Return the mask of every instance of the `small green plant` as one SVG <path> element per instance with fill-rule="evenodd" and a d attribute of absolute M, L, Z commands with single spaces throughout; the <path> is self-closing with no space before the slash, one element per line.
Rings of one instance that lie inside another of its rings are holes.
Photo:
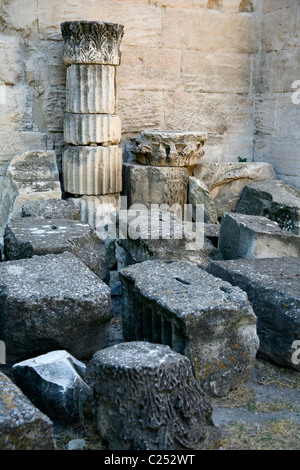
<path fill-rule="evenodd" d="M 237 160 L 240 162 L 247 162 L 247 158 L 242 158 L 239 156 L 238 155 Z"/>

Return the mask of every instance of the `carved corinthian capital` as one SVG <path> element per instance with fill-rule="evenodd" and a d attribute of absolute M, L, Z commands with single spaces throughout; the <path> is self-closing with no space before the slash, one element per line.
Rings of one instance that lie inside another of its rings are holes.
<path fill-rule="evenodd" d="M 124 26 L 120 24 L 108 23 L 97 21 L 70 21 L 61 24 L 61 30 L 64 43 L 64 61 L 67 65 L 74 64 L 100 64 L 119 65 L 121 57 L 120 49 L 120 45 L 124 32 Z"/>

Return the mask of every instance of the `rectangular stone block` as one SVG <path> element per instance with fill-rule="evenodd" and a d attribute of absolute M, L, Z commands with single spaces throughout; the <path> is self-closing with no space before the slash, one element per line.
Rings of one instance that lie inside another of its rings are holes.
<path fill-rule="evenodd" d="M 289 367 L 300 371 L 300 365 L 293 357 L 297 355 L 294 341 L 299 341 L 300 335 L 300 269 L 299 258 L 289 257 L 248 260 L 213 261 L 207 268 L 208 272 L 244 290 L 247 294 L 257 318 L 257 332 L 260 340 L 259 355 L 284 367 Z"/>
<path fill-rule="evenodd" d="M 1 287 L 0 300 L 0 334 L 7 347 L 7 363 L 11 364 L 41 354 L 58 349 L 66 350 L 76 358 L 88 358 L 98 350 L 108 346 L 109 342 L 109 324 L 111 317 L 111 300 L 109 287 L 79 259 L 71 253 L 65 252 L 61 254 L 51 254 L 1 263 L 0 268 Z"/>
<path fill-rule="evenodd" d="M 265 181 L 252 183 L 244 187 L 237 206 L 237 212 L 247 214 L 264 216 L 278 223 L 281 228 L 288 230 L 300 236 L 300 191 L 293 187 L 279 180 L 275 181 Z"/>
<path fill-rule="evenodd" d="M 184 167 L 158 167 L 145 165 L 134 163 L 123 163 L 123 182 L 124 194 L 127 198 L 128 207 L 134 204 L 143 204 L 147 209 L 151 209 L 151 204 L 166 204 L 171 207 L 172 205 L 177 204 L 183 208 L 187 201 L 188 179 L 188 170 Z"/>
<path fill-rule="evenodd" d="M 70 113 L 85 114 L 115 114 L 116 108 L 115 83 L 115 66 L 93 64 L 83 65 L 78 65 L 74 64 L 67 68 L 66 83 L 66 112 Z"/>
<path fill-rule="evenodd" d="M 242 258 L 246 259 L 261 258 L 296 257 L 300 257 L 300 237 L 290 232 L 281 229 L 277 223 L 270 220 L 265 217 L 258 216 L 224 212 L 221 221 L 220 235 L 219 239 L 218 248 L 225 259 L 235 259 Z"/>
<path fill-rule="evenodd" d="M 118 144 L 121 140 L 121 120 L 117 115 L 99 114 L 85 114 L 65 113 L 64 120 L 64 138 L 65 142 L 74 145 L 106 144 Z"/>
<path fill-rule="evenodd" d="M 146 341 L 168 345 L 174 350 L 190 358 L 196 379 L 209 394 L 222 396 L 243 381 L 251 372 L 258 347 L 258 338 L 256 332 L 256 317 L 245 293 L 210 275 L 193 263 L 181 261 L 168 261 L 155 260 L 136 264 L 120 271 L 123 295 L 123 308 L 122 312 L 124 337 L 130 341 Z"/>
<path fill-rule="evenodd" d="M 64 190 L 68 193 L 76 195 L 101 195 L 119 193 L 122 189 L 122 147 L 115 145 L 111 145 L 107 147 L 97 146 L 79 146 L 75 147 L 71 146 L 63 153 L 63 174 Z"/>

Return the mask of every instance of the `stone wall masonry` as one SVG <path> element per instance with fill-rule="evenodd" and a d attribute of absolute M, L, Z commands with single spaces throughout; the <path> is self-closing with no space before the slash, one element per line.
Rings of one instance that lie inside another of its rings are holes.
<path fill-rule="evenodd" d="M 297 173 L 298 137 L 263 133 L 253 127 L 254 98 L 258 95 L 265 104 L 273 93 L 282 93 L 280 87 L 284 82 L 284 90 L 293 94 L 292 82 L 298 79 L 298 48 L 294 40 L 298 6 L 293 0 L 268 2 L 259 0 L 244 2 L 237 0 L 216 1 L 198 0 L 153 1 L 143 0 L 103 0 L 62 2 L 58 0 L 20 1 L 1 2 L 0 11 L 2 22 L 0 42 L 0 62 L 6 65 L 1 68 L 0 83 L 9 98 L 18 94 L 22 97 L 16 108 L 26 127 L 21 130 L 18 123 L 14 128 L 13 115 L 6 121 L 7 105 L 0 104 L 1 137 L 0 172 L 4 177 L 10 158 L 26 150 L 31 143 L 35 149 L 54 149 L 59 159 L 64 151 L 63 134 L 63 117 L 66 110 L 66 66 L 63 61 L 63 42 L 60 29 L 61 22 L 85 19 L 125 24 L 122 42 L 121 62 L 116 79 L 117 107 L 122 124 L 122 143 L 125 160 L 131 157 L 129 146 L 131 136 L 135 137 L 144 129 L 171 129 L 190 130 L 191 125 L 208 133 L 205 158 L 210 162 L 236 161 L 238 155 L 249 160 L 274 162 L 277 175 L 290 184 L 299 185 Z M 298 117 L 298 107 L 292 118 L 286 113 L 288 123 Z M 245 3 L 253 4 L 249 9 Z"/>
<path fill-rule="evenodd" d="M 300 78 L 299 56 L 300 52 L 298 39 L 300 4 L 289 0 L 282 1 L 264 1 L 262 15 L 261 49 L 257 57 L 258 65 L 258 72 L 254 82 L 254 89 L 256 96 L 254 117 L 255 121 L 254 140 L 254 157 L 256 161 L 267 161 L 272 163 L 276 172 L 281 180 L 298 188 L 300 187 L 300 169 L 299 136 L 296 123 L 300 120 L 299 89 L 297 82 Z"/>

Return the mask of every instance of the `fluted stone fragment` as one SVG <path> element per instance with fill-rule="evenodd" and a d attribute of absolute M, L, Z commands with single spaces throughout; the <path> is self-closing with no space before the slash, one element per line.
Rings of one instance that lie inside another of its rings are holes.
<path fill-rule="evenodd" d="M 63 168 L 64 188 L 66 192 L 77 195 L 100 195 L 111 194 L 121 192 L 122 188 L 122 150 L 120 146 L 114 145 L 106 147 L 98 146 L 94 147 L 90 146 L 78 146 L 74 147 L 70 146 L 64 153 L 63 158 Z"/>
<path fill-rule="evenodd" d="M 61 30 L 64 43 L 64 49 L 63 54 L 65 64 L 104 64 L 119 65 L 121 58 L 120 45 L 124 32 L 124 26 L 120 24 L 108 23 L 100 21 L 69 21 L 61 24 Z"/>
<path fill-rule="evenodd" d="M 107 145 L 112 144 L 118 144 L 121 139 L 121 121 L 119 117 L 115 115 L 103 114 L 84 114 L 66 113 L 64 119 L 64 138 L 65 142 L 74 145 L 105 144 Z"/>
<path fill-rule="evenodd" d="M 67 68 L 66 85 L 66 111 L 70 113 L 85 114 L 115 114 L 115 66 L 93 64 L 85 65 L 77 65 L 73 64 Z"/>

